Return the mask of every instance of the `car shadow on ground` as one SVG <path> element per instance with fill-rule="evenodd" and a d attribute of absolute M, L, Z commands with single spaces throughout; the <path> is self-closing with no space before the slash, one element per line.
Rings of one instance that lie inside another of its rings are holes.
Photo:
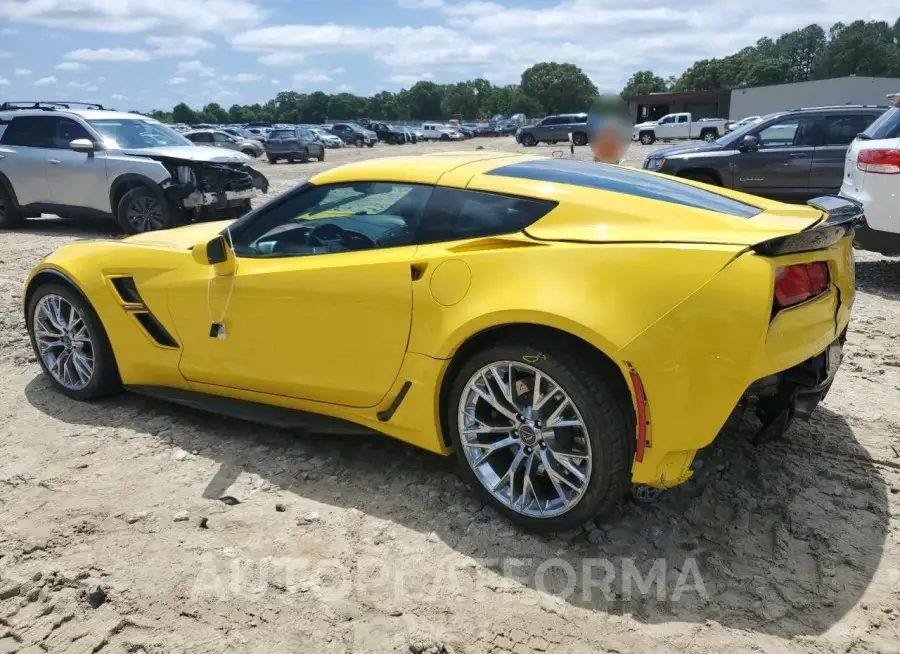
<path fill-rule="evenodd" d="M 53 216 L 43 216 L 39 218 L 27 219 L 21 226 L 16 228 L 16 234 L 29 234 L 43 236 L 69 236 L 87 239 L 100 238 L 121 238 L 125 236 L 117 224 L 110 219 L 64 218 Z"/>
<path fill-rule="evenodd" d="M 241 473 L 254 473 L 289 494 L 376 517 L 437 538 L 461 554 L 488 563 L 500 584 L 524 585 L 591 611 L 630 615 L 646 624 L 714 621 L 728 627 L 789 637 L 823 634 L 857 603 L 876 573 L 886 539 L 889 518 L 886 482 L 843 418 L 821 406 L 809 422 L 793 426 L 785 440 L 757 447 L 749 442 L 756 420 L 736 414 L 713 445 L 700 453 L 694 479 L 649 505 L 627 503 L 597 527 L 548 536 L 527 535 L 484 506 L 455 474 L 453 458 L 432 455 L 375 434 L 325 436 L 252 425 L 129 394 L 102 403 L 82 404 L 61 397 L 40 375 L 24 389 L 28 401 L 40 411 L 69 424 L 132 429 L 217 461 L 219 468 L 202 495 L 217 499 Z M 606 589 L 599 583 L 610 565 L 614 576 Z"/>
<path fill-rule="evenodd" d="M 884 259 L 873 261 L 856 261 L 856 286 L 858 290 L 877 295 L 885 299 L 894 300 L 900 300 L 900 259 Z"/>

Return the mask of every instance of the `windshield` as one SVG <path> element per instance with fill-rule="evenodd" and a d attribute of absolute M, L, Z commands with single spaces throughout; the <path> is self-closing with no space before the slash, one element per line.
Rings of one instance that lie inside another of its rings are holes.
<path fill-rule="evenodd" d="M 753 130 L 763 122 L 786 114 L 786 112 L 779 112 L 764 116 L 756 121 L 749 122 L 729 133 L 715 140 L 714 143 L 725 146 L 729 146 L 738 143 L 743 139 L 744 135 Z"/>
<path fill-rule="evenodd" d="M 194 146 L 193 142 L 182 136 L 173 130 L 158 122 L 150 119 L 130 118 L 106 119 L 89 120 L 88 123 L 102 136 L 107 147 L 122 149 L 137 149 L 167 146 Z"/>
<path fill-rule="evenodd" d="M 861 136 L 866 139 L 880 140 L 900 137 L 900 108 L 896 107 L 892 107 L 870 124 L 868 128 L 862 132 Z"/>

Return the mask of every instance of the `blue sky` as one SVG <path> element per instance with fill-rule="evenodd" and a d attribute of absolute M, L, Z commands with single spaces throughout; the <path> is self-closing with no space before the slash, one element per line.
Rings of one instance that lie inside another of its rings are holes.
<path fill-rule="evenodd" d="M 0 99 L 67 99 L 97 101 L 124 109 L 168 108 L 182 100 L 195 107 L 213 101 L 225 105 L 265 101 L 281 90 L 372 93 L 382 89 L 399 90 L 422 78 L 444 83 L 482 76 L 498 84 L 517 82 L 523 69 L 539 61 L 567 61 L 583 67 L 601 90 L 617 91 L 634 71 L 649 68 L 661 75 L 679 74 L 696 59 L 728 54 L 765 36 L 775 36 L 815 20 L 824 25 L 861 18 L 894 21 L 900 13 L 897 0 L 868 0 L 862 4 L 838 0 L 756 0 L 751 4 L 725 0 L 695 0 L 683 3 L 641 0 L 173 0 L 0 0 Z"/>

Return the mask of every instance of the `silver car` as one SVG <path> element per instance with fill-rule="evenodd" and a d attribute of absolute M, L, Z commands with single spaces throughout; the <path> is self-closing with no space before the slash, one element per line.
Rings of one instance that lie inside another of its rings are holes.
<path fill-rule="evenodd" d="M 141 115 L 103 110 L 98 104 L 84 109 L 70 108 L 77 103 L 0 103 L 0 229 L 14 228 L 27 218 L 50 212 L 64 217 L 99 216 L 115 219 L 127 234 L 162 229 L 193 221 L 239 217 L 250 210 L 250 200 L 270 186 L 265 176 L 248 165 L 251 159 L 239 151 L 197 145 L 156 120 Z"/>
<path fill-rule="evenodd" d="M 238 137 L 224 131 L 216 130 L 192 130 L 181 134 L 195 144 L 217 147 L 239 151 L 253 158 L 261 157 L 265 150 L 263 144 L 258 140 Z"/>

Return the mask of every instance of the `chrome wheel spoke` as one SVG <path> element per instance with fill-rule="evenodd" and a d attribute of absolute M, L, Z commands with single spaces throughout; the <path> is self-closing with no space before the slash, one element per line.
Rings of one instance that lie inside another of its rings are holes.
<path fill-rule="evenodd" d="M 49 294 L 39 300 L 33 314 L 32 329 L 36 351 L 46 370 L 59 384 L 71 390 L 79 390 L 85 388 L 91 381 L 94 371 L 94 349 L 89 330 L 83 316 L 78 308 L 61 296 Z"/>
<path fill-rule="evenodd" d="M 480 482 L 498 502 L 521 514 L 531 517 L 554 517 L 567 512 L 581 500 L 592 478 L 591 442 L 584 420 L 572 399 L 558 383 L 545 373 L 526 363 L 517 361 L 496 361 L 475 372 L 463 389 L 458 410 L 458 426 L 466 459 Z"/>

